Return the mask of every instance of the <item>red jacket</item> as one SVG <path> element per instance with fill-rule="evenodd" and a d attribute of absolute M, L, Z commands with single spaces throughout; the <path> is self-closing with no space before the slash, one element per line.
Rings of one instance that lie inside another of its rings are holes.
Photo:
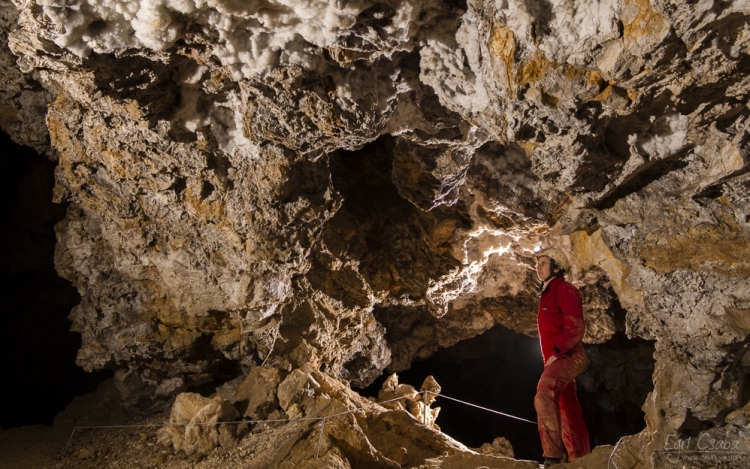
<path fill-rule="evenodd" d="M 560 276 L 552 280 L 542 294 L 537 319 L 543 358 L 545 363 L 550 356 L 562 357 L 578 348 L 582 348 L 582 339 L 585 333 L 585 324 L 582 311 L 582 302 L 580 294 L 576 287 L 565 281 L 564 277 Z"/>

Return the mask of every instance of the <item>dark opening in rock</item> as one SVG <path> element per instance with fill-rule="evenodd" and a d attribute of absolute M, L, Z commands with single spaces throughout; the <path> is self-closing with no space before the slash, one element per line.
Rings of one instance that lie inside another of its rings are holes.
<path fill-rule="evenodd" d="M 75 364 L 76 355 L 81 343 L 80 335 L 70 331 L 71 324 L 67 317 L 70 311 L 80 300 L 78 293 L 67 280 L 60 278 L 55 270 L 53 260 L 55 244 L 54 225 L 65 217 L 66 206 L 51 203 L 55 164 L 30 148 L 15 145 L 6 133 L 0 132 L 0 209 L 0 357 L 0 374 L 3 378 L 3 395 L 6 403 L 0 409 L 0 425 L 4 428 L 36 424 L 51 425 L 55 415 L 69 404 L 74 397 L 93 391 L 102 380 L 112 376 L 111 372 L 87 373 Z"/>
<path fill-rule="evenodd" d="M 537 421 L 533 401 L 538 380 L 543 368 L 538 339 L 519 334 L 498 325 L 481 335 L 439 351 L 426 360 L 413 363 L 409 370 L 398 373 L 400 382 L 418 387 L 427 376 L 432 375 L 442 387 L 442 394 L 528 420 Z M 602 345 L 587 345 L 588 364 L 585 371 L 577 379 L 578 395 L 590 434 L 592 447 L 604 444 L 616 444 L 620 437 L 636 433 L 646 427 L 640 408 L 653 387 L 651 379 L 654 364 L 652 343 L 638 339 L 630 340 L 619 332 L 613 339 Z M 536 425 L 495 414 L 439 397 L 435 406 L 442 408 L 437 420 L 441 430 L 470 447 L 477 448 L 499 436 L 511 441 L 517 459 L 540 459 L 542 451 Z M 368 396 L 376 396 L 388 373 L 362 392 Z"/>

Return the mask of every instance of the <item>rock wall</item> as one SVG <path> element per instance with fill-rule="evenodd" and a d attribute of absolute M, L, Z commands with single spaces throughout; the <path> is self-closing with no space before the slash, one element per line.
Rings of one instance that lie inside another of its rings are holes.
<path fill-rule="evenodd" d="M 66 219 L 57 226 L 56 270 L 76 286 L 83 300 L 69 315 L 83 342 L 77 362 L 87 370 L 114 368 L 124 400 L 147 409 L 191 386 L 232 376 L 261 364 L 289 371 L 304 364 L 363 387 L 385 370 L 404 370 L 414 360 L 500 324 L 533 335 L 536 281 L 532 267 L 534 249 L 556 243 L 573 256 L 574 276 L 585 293 L 591 344 L 608 341 L 617 328 L 611 306 L 616 299 L 626 311 L 624 326 L 630 336 L 656 341 L 654 391 L 645 402 L 647 429 L 623 442 L 638 465 L 657 466 L 671 435 L 737 434 L 749 423 L 746 350 L 750 331 L 750 181 L 747 150 L 750 53 L 750 7 L 745 1 L 609 0 L 598 1 L 336 1 L 243 3 L 223 0 L 107 2 L 92 0 L 0 1 L 1 51 L 0 125 L 17 141 L 32 146 L 57 162 L 54 200 L 69 202 Z"/>

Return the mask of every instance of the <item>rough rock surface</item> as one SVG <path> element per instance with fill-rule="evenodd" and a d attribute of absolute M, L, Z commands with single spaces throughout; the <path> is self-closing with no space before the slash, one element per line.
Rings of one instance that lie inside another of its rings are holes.
<path fill-rule="evenodd" d="M 195 393 L 182 393 L 176 398 L 171 411 L 169 421 L 172 426 L 164 427 L 159 433 L 159 439 L 165 444 L 172 444 L 176 450 L 184 451 L 188 456 L 197 453 L 205 454 L 220 444 L 225 447 L 236 446 L 236 426 L 226 422 L 234 422 L 239 415 L 238 410 L 230 403 L 220 396 L 210 399 Z"/>
<path fill-rule="evenodd" d="M 485 443 L 479 448 L 478 452 L 485 454 L 491 454 L 509 457 L 512 458 L 514 457 L 514 452 L 512 447 L 510 443 L 504 437 L 499 437 L 494 439 L 492 443 Z"/>
<path fill-rule="evenodd" d="M 242 382 L 236 390 L 233 397 L 238 403 L 243 416 L 255 419 L 265 419 L 278 405 L 277 392 L 277 388 L 281 381 L 281 376 L 278 369 L 262 366 L 258 366 L 252 368 L 246 379 Z"/>
<path fill-rule="evenodd" d="M 433 463 L 443 467 L 476 467 L 480 465 L 496 468 L 536 468 L 536 462 L 512 460 L 512 449 L 499 442 L 488 450 L 477 453 L 440 432 L 433 423 L 439 409 L 429 409 L 435 397 L 418 393 L 413 387 L 399 384 L 395 373 L 385 384 L 377 402 L 371 402 L 351 390 L 348 385 L 308 366 L 304 366 L 289 373 L 278 386 L 278 401 L 271 395 L 268 404 L 275 407 L 273 417 L 267 421 L 253 421 L 254 427 L 248 436 L 233 445 L 253 453 L 241 467 L 253 468 L 274 467 L 426 467 Z M 231 422 L 239 412 L 218 395 L 214 400 L 191 393 L 182 393 L 175 399 L 169 422 L 186 426 L 169 426 L 159 431 L 162 444 L 190 455 L 197 452 L 206 455 L 219 445 L 226 446 L 219 436 L 220 431 L 230 427 L 227 423 L 220 425 L 216 422 Z M 430 377 L 424 382 L 423 389 L 438 394 L 441 387 Z"/>
<path fill-rule="evenodd" d="M 105 382 L 96 393 L 77 398 L 56 420 L 53 427 L 26 427 L 0 432 L 0 448 L 3 454 L 3 467 L 11 469 L 32 468 L 77 469 L 151 467 L 175 469 L 218 469 L 233 467 L 246 469 L 277 468 L 354 468 L 362 467 L 419 468 L 448 467 L 466 469 L 482 467 L 497 469 L 537 469 L 537 462 L 513 460 L 507 453 L 513 449 L 498 440 L 491 451 L 474 451 L 420 421 L 416 416 L 403 409 L 390 409 L 363 398 L 345 383 L 308 367 L 292 370 L 305 379 L 291 382 L 306 383 L 304 387 L 287 386 L 298 414 L 289 415 L 277 407 L 275 418 L 267 422 L 236 421 L 232 437 L 224 437 L 231 425 L 218 423 L 223 419 L 236 414 L 234 407 L 218 395 L 209 399 L 193 393 L 178 394 L 169 417 L 163 413 L 148 417 L 134 416 L 113 397 L 114 385 L 111 380 Z M 109 421 L 113 426 L 94 428 L 89 427 L 103 421 Z M 73 425 L 87 428 L 70 433 Z M 197 439 L 189 440 L 190 431 Z"/>
<path fill-rule="evenodd" d="M 378 402 L 385 407 L 394 410 L 406 410 L 425 426 L 439 430 L 435 422 L 440 411 L 440 408 L 431 409 L 430 407 L 436 400 L 441 388 L 432 376 L 429 376 L 422 385 L 419 392 L 412 386 L 398 383 L 398 376 L 394 373 L 387 378 L 378 394 Z"/>
<path fill-rule="evenodd" d="M 747 151 L 750 77 L 750 4 L 740 0 L 465 1 L 413 0 L 249 3 L 219 0 L 193 1 L 0 0 L 0 126 L 17 141 L 32 146 L 57 162 L 55 200 L 68 202 L 67 218 L 57 226 L 56 269 L 76 286 L 83 300 L 69 315 L 83 342 L 77 362 L 87 370 L 114 368 L 121 397 L 132 407 L 153 410 L 192 385 L 237 377 L 237 363 L 247 373 L 260 364 L 287 371 L 306 365 L 361 388 L 383 372 L 404 370 L 413 361 L 499 324 L 533 335 L 536 282 L 532 267 L 535 248 L 557 243 L 572 256 L 575 278 L 585 295 L 590 343 L 604 343 L 618 330 L 656 342 L 654 388 L 644 404 L 647 429 L 620 444 L 637 466 L 658 467 L 674 438 L 733 437 L 750 453 L 750 440 L 738 435 L 747 427 L 750 315 L 750 160 Z"/>

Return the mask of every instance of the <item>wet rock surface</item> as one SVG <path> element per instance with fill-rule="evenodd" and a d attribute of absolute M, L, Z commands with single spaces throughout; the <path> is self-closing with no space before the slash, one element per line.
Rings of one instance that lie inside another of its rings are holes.
<path fill-rule="evenodd" d="M 750 79 L 750 10 L 746 2 L 653 0 L 460 2 L 420 1 L 285 3 L 49 1 L 0 1 L 0 125 L 17 142 L 29 145 L 56 162 L 53 201 L 67 204 L 66 216 L 56 226 L 55 268 L 78 290 L 81 300 L 69 316 L 82 341 L 76 362 L 86 370 L 113 369 L 119 398 L 127 408 L 147 413 L 167 409 L 176 395 L 196 386 L 214 387 L 262 366 L 288 372 L 304 366 L 359 387 L 499 324 L 524 334 L 535 334 L 536 278 L 532 268 L 534 249 L 556 243 L 572 257 L 572 278 L 585 294 L 589 344 L 607 343 L 620 331 L 655 343 L 653 387 L 643 404 L 647 429 L 622 441 L 616 454 L 631 457 L 631 467 L 660 467 L 674 439 L 735 435 L 742 455 L 750 454 L 750 440 L 740 436 L 746 425 L 750 288 L 750 167 L 747 153 Z M 332 466 L 357 457 L 364 446 L 349 442 L 355 453 L 328 454 Z M 463 455 L 431 462 L 441 467 L 463 467 Z M 277 396 L 285 412 L 299 405 L 285 390 Z M 308 429 L 278 430 L 293 442 Z M 296 387 L 287 375 L 278 388 Z"/>

